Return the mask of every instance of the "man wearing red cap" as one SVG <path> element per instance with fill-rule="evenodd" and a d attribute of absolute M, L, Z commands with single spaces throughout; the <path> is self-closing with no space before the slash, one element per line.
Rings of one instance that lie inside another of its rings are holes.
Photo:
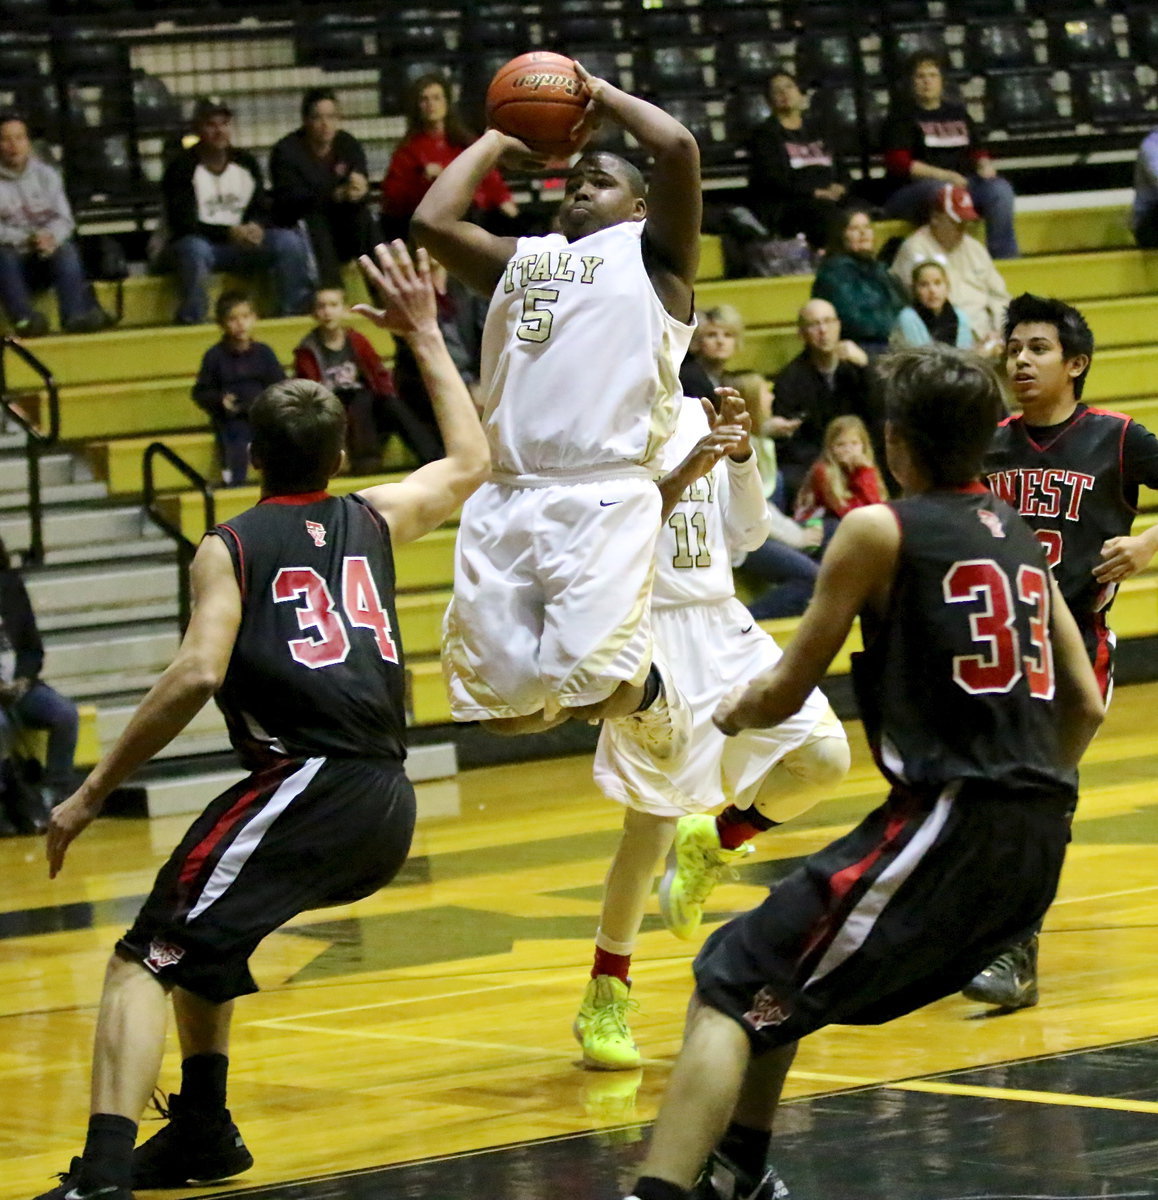
<path fill-rule="evenodd" d="M 968 316 L 980 352 L 990 354 L 1000 353 L 1002 345 L 1000 329 L 1010 297 L 1007 287 L 984 245 L 966 232 L 966 223 L 979 219 L 968 189 L 947 183 L 935 193 L 926 224 L 903 241 L 890 270 L 906 293 L 911 296 L 913 268 L 928 260 L 942 264 L 948 273 L 951 299 Z"/>

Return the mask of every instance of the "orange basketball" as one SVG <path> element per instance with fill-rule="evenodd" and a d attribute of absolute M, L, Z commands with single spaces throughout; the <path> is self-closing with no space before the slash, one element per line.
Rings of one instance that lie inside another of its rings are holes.
<path fill-rule="evenodd" d="M 488 88 L 486 99 L 487 123 L 524 142 L 531 150 L 553 157 L 567 157 L 578 150 L 587 138 L 573 136 L 572 129 L 581 118 L 587 103 L 587 98 L 572 60 L 566 56 L 547 51 L 533 51 L 512 59 L 497 71 Z"/>

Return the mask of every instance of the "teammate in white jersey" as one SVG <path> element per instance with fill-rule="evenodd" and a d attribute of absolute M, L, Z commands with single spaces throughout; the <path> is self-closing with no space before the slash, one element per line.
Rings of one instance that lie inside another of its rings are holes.
<path fill-rule="evenodd" d="M 653 604 L 654 639 L 694 717 L 687 760 L 676 769 L 643 759 L 613 724 L 603 726 L 595 762 L 595 779 L 604 794 L 626 806 L 623 834 L 607 876 L 592 972 L 574 1028 L 587 1066 L 607 1070 L 636 1068 L 641 1059 L 627 1023 L 630 961 L 657 865 L 676 840 L 659 893 L 665 924 L 679 937 L 690 938 L 699 926 L 705 902 L 724 871 L 752 849 L 748 839 L 812 806 L 822 785 L 835 784 L 849 769 L 849 750 L 844 731 L 821 691 L 815 688 L 797 715 L 772 729 L 749 731 L 731 740 L 718 731 L 711 718 L 717 704 L 736 684 L 777 663 L 782 653 L 735 596 L 730 562 L 735 552 L 761 546 L 769 528 L 761 478 L 746 435 L 723 451 L 715 431 L 749 421 L 737 392 L 719 388 L 722 410 L 712 432 L 699 400 L 683 399 L 676 432 L 662 456 L 670 472 L 659 481 L 666 519 L 658 542 Z M 717 818 L 706 812 L 727 805 Z"/>
<path fill-rule="evenodd" d="M 620 718 L 619 725 L 652 753 L 675 762 L 686 747 L 688 712 L 652 655 L 649 613 L 654 547 L 660 524 L 660 499 L 652 480 L 654 459 L 672 431 L 679 400 L 678 369 L 693 331 L 692 289 L 698 259 L 701 204 L 698 149 L 693 135 L 662 110 L 580 70 L 590 97 L 588 118 L 606 117 L 624 126 L 654 158 L 649 191 L 638 169 L 612 153 L 589 153 L 571 170 L 555 224 L 559 232 L 537 238 L 499 238 L 464 219 L 479 181 L 509 151 L 527 151 L 518 141 L 491 129 L 441 172 L 416 212 L 411 227 L 418 242 L 460 279 L 492 298 L 483 338 L 481 403 L 494 466 L 492 480 L 463 508 L 456 557 L 454 597 L 444 627 L 443 661 L 455 719 L 480 721 L 501 734 L 543 729 L 567 718 Z"/>

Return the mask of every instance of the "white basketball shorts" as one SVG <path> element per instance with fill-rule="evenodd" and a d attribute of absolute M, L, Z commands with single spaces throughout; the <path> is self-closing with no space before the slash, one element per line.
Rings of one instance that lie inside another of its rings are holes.
<path fill-rule="evenodd" d="M 442 661 L 454 718 L 460 721 L 520 716 L 595 703 L 608 697 L 621 682 L 643 683 L 651 661 L 650 598 L 661 503 L 657 486 L 641 472 L 576 483 L 520 486 L 494 481 L 484 484 L 464 505 L 456 549 L 454 595 L 444 619 Z"/>
<path fill-rule="evenodd" d="M 814 688 L 799 713 L 770 729 L 746 731 L 727 739 L 712 723 L 712 713 L 727 691 L 776 664 L 782 653 L 773 639 L 760 628 L 740 601 L 731 598 L 717 602 L 652 609 L 652 622 L 657 656 L 662 657 L 691 709 L 693 725 L 690 749 L 685 763 L 669 775 L 642 756 L 639 750 L 610 723 L 604 722 L 594 762 L 594 781 L 608 798 L 652 815 L 677 817 L 711 810 L 734 800 L 759 783 L 781 758 L 808 742 L 815 733 L 838 733 L 839 726 L 822 691 Z"/>

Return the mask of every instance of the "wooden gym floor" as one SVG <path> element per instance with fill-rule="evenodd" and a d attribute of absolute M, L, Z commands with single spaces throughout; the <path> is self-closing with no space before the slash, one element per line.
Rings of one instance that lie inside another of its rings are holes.
<path fill-rule="evenodd" d="M 307 915 L 267 941 L 253 963 L 263 992 L 238 1004 L 230 1104 L 258 1162 L 231 1186 L 168 1193 L 174 1196 L 261 1196 L 274 1200 L 403 1197 L 419 1200 L 615 1200 L 629 1184 L 676 1051 L 694 949 L 665 933 L 652 909 L 634 961 L 634 1031 L 646 1058 L 640 1072 L 596 1073 L 581 1070 L 569 1029 L 589 967 L 601 880 L 616 837 L 619 811 L 596 794 L 585 757 L 472 771 L 447 784 L 423 785 L 425 806 L 449 813 L 421 822 L 409 867 L 394 885 L 359 905 Z M 1087 759 L 1072 851 L 1041 941 L 1042 1001 L 1035 1009 L 998 1017 L 956 996 L 884 1028 L 832 1028 L 806 1042 L 796 1062 L 777 1134 L 775 1159 L 796 1200 L 971 1200 L 982 1197 L 1158 1197 L 1158 798 L 1157 683 L 1118 689 L 1109 719 Z M 25 1200 L 48 1188 L 82 1143 L 90 1044 L 104 961 L 185 821 L 105 820 L 75 845 L 64 876 L 50 884 L 37 840 L 0 841 L 0 1200 Z M 754 862 L 713 896 L 711 924 L 759 899 L 764 886 L 857 819 L 884 794 L 854 724 L 855 764 L 846 782 L 802 819 L 763 838 Z M 161 1085 L 176 1087 L 179 1061 L 172 1036 Z"/>

